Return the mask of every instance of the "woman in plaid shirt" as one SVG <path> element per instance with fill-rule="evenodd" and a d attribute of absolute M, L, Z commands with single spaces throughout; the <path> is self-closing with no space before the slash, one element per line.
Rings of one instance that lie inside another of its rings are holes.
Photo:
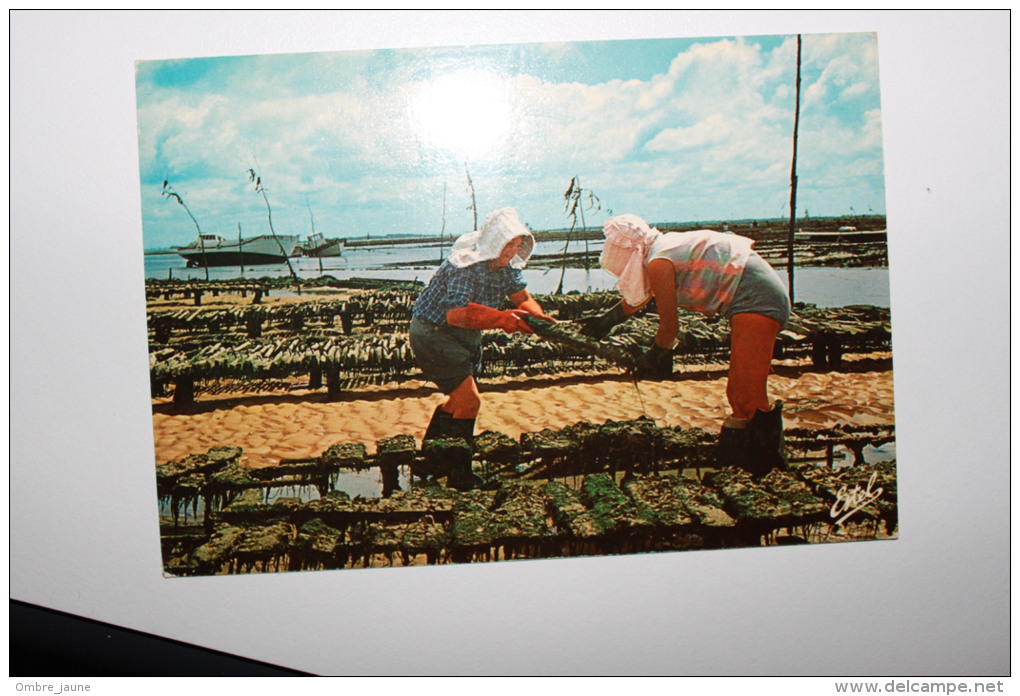
<path fill-rule="evenodd" d="M 411 349 L 417 363 L 427 379 L 435 383 L 449 398 L 435 410 L 422 441 L 460 437 L 471 441 L 481 402 L 476 378 L 481 358 L 481 330 L 500 329 L 508 333 L 533 332 L 522 317 L 529 315 L 551 320 L 528 292 L 521 271 L 534 247 L 534 238 L 512 207 L 496 209 L 488 215 L 481 229 L 462 236 L 455 242 L 449 258 L 444 261 L 413 307 L 410 334 Z M 475 485 L 469 462 L 454 465 L 448 476 L 448 485 L 467 490 Z M 508 301 L 516 308 L 503 311 Z"/>
<path fill-rule="evenodd" d="M 606 242 L 600 261 L 603 268 L 620 279 L 617 286 L 624 299 L 604 315 L 586 322 L 585 332 L 600 337 L 654 298 L 660 321 L 655 340 L 638 365 L 639 374 L 666 376 L 672 372 L 672 352 L 678 333 L 677 307 L 711 316 L 719 314 L 731 321 L 731 351 L 726 394 L 732 413 L 723 423 L 720 438 L 720 458 L 723 464 L 743 467 L 757 476 L 787 464 L 782 431 L 781 401 L 771 405 L 767 393 L 767 379 L 770 372 L 775 339 L 788 320 L 791 308 L 788 292 L 775 270 L 752 249 L 753 240 L 730 233 L 707 230 L 663 234 L 636 215 L 619 215 L 604 224 Z"/>

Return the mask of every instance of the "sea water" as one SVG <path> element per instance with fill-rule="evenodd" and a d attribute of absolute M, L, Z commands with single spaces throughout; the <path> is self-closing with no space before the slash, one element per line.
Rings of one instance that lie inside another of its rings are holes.
<path fill-rule="evenodd" d="M 346 249 L 343 256 L 326 258 L 291 258 L 290 263 L 299 278 L 312 279 L 325 275 L 341 280 L 361 278 L 428 282 L 437 269 L 440 256 L 449 256 L 449 244 L 442 248 L 435 244 L 381 244 Z M 794 269 L 794 300 L 824 307 L 837 307 L 858 304 L 889 307 L 889 268 L 856 268 L 807 267 Z M 562 292 L 585 292 L 615 289 L 616 278 L 597 267 L 591 269 L 543 267 L 540 259 L 523 270 L 529 292 L 535 294 L 554 293 L 562 282 Z M 145 257 L 145 278 L 160 279 L 205 280 L 206 268 L 186 268 L 186 261 L 175 254 L 150 254 Z M 210 280 L 273 278 L 288 277 L 290 272 L 286 263 L 244 267 L 213 267 L 208 269 Z M 557 254 L 563 251 L 563 242 L 540 242 L 535 249 L 535 255 Z M 584 242 L 571 242 L 568 252 L 584 251 Z M 601 248 L 601 241 L 589 241 L 589 249 L 597 251 Z M 777 269 L 784 283 L 789 282 L 785 269 Z M 287 294 L 282 289 L 275 294 Z"/>
<path fill-rule="evenodd" d="M 383 491 L 382 475 L 378 468 L 360 471 L 342 470 L 331 490 L 345 494 L 349 497 L 381 498 Z M 323 496 L 315 485 L 275 485 L 263 488 L 263 504 L 272 505 L 283 498 L 295 498 L 303 503 L 318 500 Z M 206 510 L 204 499 L 199 499 L 193 503 L 178 505 L 178 525 L 183 526 L 203 523 Z M 170 500 L 161 500 L 159 504 L 160 524 L 173 527 L 174 518 Z M 408 469 L 401 466 L 398 470 L 398 485 L 401 490 L 409 490 L 411 486 Z"/>

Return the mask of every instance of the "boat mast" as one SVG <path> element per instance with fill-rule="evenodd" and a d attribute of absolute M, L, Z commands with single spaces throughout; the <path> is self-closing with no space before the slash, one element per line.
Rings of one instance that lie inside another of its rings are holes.
<path fill-rule="evenodd" d="M 321 245 L 316 255 L 318 258 L 320 277 L 323 273 L 322 254 L 324 253 L 324 249 Z M 315 234 L 314 221 L 314 216 L 311 208 L 310 203 L 306 203 L 309 211 L 311 224 L 311 238 L 314 238 Z"/>

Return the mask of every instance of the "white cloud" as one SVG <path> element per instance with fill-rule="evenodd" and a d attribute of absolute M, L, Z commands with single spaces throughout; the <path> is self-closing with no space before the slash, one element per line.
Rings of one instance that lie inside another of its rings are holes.
<path fill-rule="evenodd" d="M 650 151 L 657 152 L 673 152 L 686 149 L 702 147 L 722 142 L 732 136 L 738 124 L 728 117 L 721 114 L 714 114 L 690 127 L 668 128 L 661 131 L 646 144 L 645 148 Z"/>
<path fill-rule="evenodd" d="M 424 84 L 399 65 L 372 81 L 354 73 L 374 61 L 373 54 L 263 57 L 236 75 L 220 70 L 208 76 L 211 90 L 140 88 L 139 143 L 143 177 L 154 180 L 168 173 L 188 189 L 188 204 L 229 218 L 265 216 L 243 172 L 254 166 L 264 178 L 273 203 L 292 224 L 307 226 L 309 202 L 325 226 L 344 220 L 396 226 L 402 214 L 438 216 L 443 180 L 463 208 L 464 160 L 469 159 L 479 196 L 495 205 L 519 200 L 537 226 L 562 223 L 562 193 L 571 176 L 578 175 L 614 209 L 681 220 L 685 212 L 711 217 L 765 216 L 788 188 L 792 136 L 796 39 L 791 37 L 768 51 L 750 39 L 707 41 L 691 45 L 649 80 L 614 80 L 598 84 L 552 83 L 531 75 L 492 76 L 458 107 L 453 94 L 439 95 L 432 109 L 432 135 L 444 133 L 443 148 L 417 127 Z M 874 37 L 863 35 L 804 36 L 801 148 L 805 189 L 817 181 L 841 180 L 853 188 L 852 176 L 881 180 L 881 130 Z M 510 123 L 486 158 L 460 151 L 469 141 L 458 137 L 478 120 L 489 126 Z M 164 202 L 143 198 L 147 223 L 172 217 Z M 543 45 L 537 50 L 565 58 L 577 50 L 572 44 Z M 457 109 L 444 122 L 441 104 Z M 392 219 L 379 221 L 379 209 L 392 210 Z"/>

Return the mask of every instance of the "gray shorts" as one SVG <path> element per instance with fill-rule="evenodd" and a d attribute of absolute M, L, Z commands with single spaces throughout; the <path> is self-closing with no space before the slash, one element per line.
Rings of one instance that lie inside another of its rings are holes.
<path fill-rule="evenodd" d="M 785 285 L 776 271 L 756 253 L 752 252 L 739 282 L 733 302 L 723 313 L 726 318 L 739 313 L 756 313 L 778 321 L 781 327 L 785 327 L 790 315 L 791 309 L 790 297 Z"/>
<path fill-rule="evenodd" d="M 435 383 L 444 394 L 449 394 L 468 377 L 478 375 L 481 363 L 481 331 L 456 327 L 446 324 L 436 324 L 415 316 L 411 321 L 409 334 L 411 349 L 417 364 L 427 379 Z"/>

